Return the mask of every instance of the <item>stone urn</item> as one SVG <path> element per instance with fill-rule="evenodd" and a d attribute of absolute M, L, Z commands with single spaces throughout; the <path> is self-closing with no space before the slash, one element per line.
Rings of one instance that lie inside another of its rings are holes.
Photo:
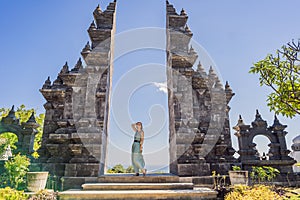
<path fill-rule="evenodd" d="M 48 173 L 50 172 L 27 172 L 27 187 L 28 191 L 33 192 L 35 192 L 39 191 L 43 189 L 45 189 L 48 177 Z"/>
<path fill-rule="evenodd" d="M 229 171 L 229 176 L 231 184 L 232 185 L 242 184 L 243 185 L 248 185 L 249 180 L 248 171 L 244 170 L 235 170 L 233 171 Z"/>

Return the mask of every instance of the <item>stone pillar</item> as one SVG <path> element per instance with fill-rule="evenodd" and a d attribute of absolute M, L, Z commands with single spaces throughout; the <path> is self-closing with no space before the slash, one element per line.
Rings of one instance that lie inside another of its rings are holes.
<path fill-rule="evenodd" d="M 167 46 L 166 50 L 167 56 L 167 73 L 168 97 L 169 119 L 170 149 L 170 172 L 182 176 L 193 176 L 210 175 L 212 170 L 216 170 L 219 173 L 226 174 L 231 165 L 238 161 L 232 157 L 235 152 L 231 145 L 231 139 L 229 125 L 229 106 L 227 105 L 234 94 L 227 83 L 224 89 L 212 67 L 207 75 L 200 62 L 196 71 L 193 68 L 198 56 L 190 43 L 193 34 L 187 25 L 188 16 L 183 9 L 179 15 L 173 6 L 167 0 L 167 28 L 166 32 L 167 36 Z"/>
<path fill-rule="evenodd" d="M 74 68 L 69 70 L 67 62 L 63 67 L 57 78 L 52 85 L 49 77 L 40 91 L 48 102 L 45 104 L 46 116 L 44 128 L 43 142 L 41 150 L 41 162 L 45 170 L 49 170 L 51 174 L 65 178 L 65 187 L 75 181 L 78 186 L 87 177 L 95 177 L 104 174 L 105 170 L 108 128 L 109 124 L 110 99 L 112 86 L 113 57 L 115 26 L 115 20 L 116 0 L 107 6 L 106 10 L 102 11 L 99 5 L 93 12 L 94 20 L 89 27 L 88 31 L 91 41 L 86 44 L 81 53 L 86 65 L 84 68 L 80 58 Z M 80 177 L 75 180 L 74 177 Z"/>

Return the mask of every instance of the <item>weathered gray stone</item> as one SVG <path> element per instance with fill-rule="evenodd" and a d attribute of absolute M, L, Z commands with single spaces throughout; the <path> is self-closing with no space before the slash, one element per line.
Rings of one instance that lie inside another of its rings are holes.
<path fill-rule="evenodd" d="M 221 162 L 225 162 L 228 167 L 238 161 L 232 157 L 235 152 L 231 145 L 231 141 L 229 121 L 229 108 L 228 103 L 234 94 L 227 82 L 224 89 L 212 67 L 207 74 L 199 62 L 196 72 L 192 67 L 199 56 L 189 44 L 193 34 L 186 24 L 188 18 L 186 13 L 177 14 L 175 9 L 172 4 L 167 3 L 167 65 L 167 83 L 170 90 L 168 99 L 169 117 L 169 121 L 170 147 L 170 172 L 182 176 L 211 175 L 211 165 L 217 165 Z M 217 168 L 223 171 L 223 163 Z M 201 165 L 197 164 L 199 161 Z"/>
<path fill-rule="evenodd" d="M 45 105 L 46 113 L 42 146 L 39 152 L 41 157 L 40 162 L 44 165 L 43 169 L 48 169 L 51 173 L 60 177 L 96 177 L 104 172 L 105 155 L 106 151 L 108 118 L 109 118 L 110 96 L 112 84 L 112 73 L 113 67 L 112 63 L 113 55 L 113 44 L 116 2 L 114 0 L 103 13 L 96 9 L 94 13 L 95 23 L 93 22 L 88 30 L 91 40 L 92 45 L 87 44 L 81 52 L 87 66 L 84 67 L 80 58 L 74 67 L 70 71 L 67 62 L 62 68 L 56 80 L 51 84 L 50 78 L 47 79 L 41 91 L 47 102 Z M 78 179 L 74 178 L 75 182 L 81 183 L 82 179 Z M 52 166 L 60 166 L 58 168 Z"/>
<path fill-rule="evenodd" d="M 280 123 L 276 116 L 275 117 L 274 122 L 272 126 L 268 127 L 267 122 L 263 120 L 260 114 L 257 109 L 255 119 L 252 123 L 252 127 L 249 125 L 245 125 L 241 116 L 240 117 L 236 126 L 233 127 L 236 131 L 235 135 L 238 137 L 239 145 L 239 151 L 240 159 L 244 168 L 244 169 L 251 170 L 252 166 L 269 166 L 277 168 L 281 173 L 293 173 L 292 166 L 296 161 L 292 158 L 287 155 L 291 152 L 287 148 L 285 137 L 288 132 L 284 131 L 287 126 Z M 262 135 L 267 137 L 270 141 L 269 148 L 270 146 L 269 152 L 267 152 L 268 159 L 263 159 L 256 149 L 256 145 L 253 141 L 254 137 L 258 135 Z"/>

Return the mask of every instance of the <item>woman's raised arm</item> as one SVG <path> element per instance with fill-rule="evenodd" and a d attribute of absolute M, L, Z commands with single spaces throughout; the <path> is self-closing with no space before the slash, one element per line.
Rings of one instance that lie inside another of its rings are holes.
<path fill-rule="evenodd" d="M 136 132 L 137 131 L 136 127 L 136 123 L 132 123 L 134 124 L 131 124 L 132 129 Z"/>

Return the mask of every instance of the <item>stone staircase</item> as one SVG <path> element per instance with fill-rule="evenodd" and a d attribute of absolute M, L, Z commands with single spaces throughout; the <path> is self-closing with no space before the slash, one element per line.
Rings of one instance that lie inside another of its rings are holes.
<path fill-rule="evenodd" d="M 169 174 L 149 174 L 145 177 L 141 176 L 135 177 L 131 174 L 125 174 L 123 175 L 108 175 L 102 176 L 98 178 L 98 183 L 86 183 L 82 185 L 82 190 L 69 190 L 59 193 L 59 199 L 64 200 L 79 200 L 87 199 L 91 200 L 102 199 L 206 199 L 216 199 L 218 193 L 208 188 L 194 188 L 193 183 L 186 181 L 182 182 L 179 177 Z"/>

